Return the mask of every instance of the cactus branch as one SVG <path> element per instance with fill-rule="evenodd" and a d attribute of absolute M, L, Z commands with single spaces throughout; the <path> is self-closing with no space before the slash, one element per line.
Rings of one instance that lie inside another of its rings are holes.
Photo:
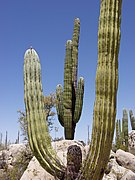
<path fill-rule="evenodd" d="M 53 149 L 51 145 L 51 139 L 48 132 L 48 129 L 44 107 L 44 98 L 42 90 L 41 77 L 41 69 L 40 65 L 39 58 L 35 50 L 31 48 L 27 50 L 24 57 L 25 61 L 24 62 L 24 95 L 26 111 L 26 116 L 28 123 L 28 134 L 30 145 L 31 148 L 35 156 L 38 160 L 42 166 L 44 168 L 51 174 L 55 176 L 55 173 L 58 178 L 62 179 L 63 175 L 64 175 L 65 167 L 57 156 Z"/>

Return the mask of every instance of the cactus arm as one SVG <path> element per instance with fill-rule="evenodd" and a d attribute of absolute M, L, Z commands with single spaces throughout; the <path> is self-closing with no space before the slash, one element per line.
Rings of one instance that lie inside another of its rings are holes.
<path fill-rule="evenodd" d="M 24 58 L 25 59 L 24 64 L 24 92 L 25 102 L 26 112 L 26 116 L 28 123 L 28 134 L 30 145 L 31 148 L 34 154 L 42 166 L 44 168 L 51 174 L 61 179 L 62 178 L 64 174 L 65 168 L 62 163 L 57 156 L 55 152 L 51 146 L 51 139 L 49 135 L 48 130 L 46 119 L 46 116 L 44 108 L 44 97 L 42 91 L 41 76 L 40 69 L 40 65 L 39 58 L 35 50 L 31 49 L 30 49 L 26 51 Z"/>
<path fill-rule="evenodd" d="M 92 136 L 92 140 L 87 158 L 83 168 L 82 173 L 86 179 L 97 180 L 101 180 L 103 176 L 109 157 L 114 132 L 116 112 L 116 101 L 118 81 L 118 57 L 120 38 L 120 26 L 121 4 L 121 0 L 102 0 L 101 3 L 100 12 L 98 38 L 98 63 L 96 75 L 96 97 L 94 107 L 93 123 Z"/>
<path fill-rule="evenodd" d="M 131 109 L 129 112 L 131 125 L 133 131 L 134 129 L 135 131 L 135 116 L 134 118 L 133 113 Z"/>
<path fill-rule="evenodd" d="M 83 103 L 84 89 L 84 79 L 85 78 L 81 77 L 78 82 L 78 85 L 76 91 L 76 98 L 75 107 L 74 118 L 73 119 L 76 124 L 79 120 L 81 115 Z"/>
<path fill-rule="evenodd" d="M 57 102 L 56 103 L 56 107 L 58 118 L 59 121 L 62 126 L 64 127 L 64 116 L 63 101 L 63 94 L 62 85 L 58 84 L 60 85 L 57 85 L 56 90 L 56 96 Z"/>
<path fill-rule="evenodd" d="M 73 87 L 76 94 L 77 82 L 77 78 L 78 62 L 78 48 L 79 44 L 80 28 L 80 20 L 79 18 L 75 18 L 74 23 L 74 28 L 72 40 L 72 79 Z"/>
<path fill-rule="evenodd" d="M 68 139 L 72 139 L 73 132 L 72 129 L 72 41 L 70 40 L 68 40 L 66 44 L 66 55 L 65 59 L 64 76 L 64 89 L 63 98 L 64 114 L 64 128 L 65 138 Z"/>

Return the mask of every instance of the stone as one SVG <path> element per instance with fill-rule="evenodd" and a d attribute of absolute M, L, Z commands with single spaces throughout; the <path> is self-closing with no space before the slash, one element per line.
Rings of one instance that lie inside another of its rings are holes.
<path fill-rule="evenodd" d="M 38 161 L 35 157 L 33 157 L 24 173 L 21 178 L 20 180 L 37 180 L 41 179 L 42 180 L 55 180 L 55 178 L 42 168 Z"/>
<path fill-rule="evenodd" d="M 11 144 L 13 145 L 9 145 L 7 149 L 0 151 L 0 180 L 13 179 L 20 179 L 22 175 L 23 174 L 25 169 L 28 165 L 29 161 L 31 160 L 32 156 L 31 152 L 28 146 L 24 144 Z"/>
<path fill-rule="evenodd" d="M 132 172 L 132 171 L 121 166 L 116 162 L 116 159 L 110 159 L 109 163 L 113 166 L 112 167 L 111 170 L 109 174 L 104 174 L 104 176 L 102 180 L 135 180 L 135 173 Z"/>
<path fill-rule="evenodd" d="M 135 172 L 135 156 L 132 154 L 128 152 L 123 151 L 123 150 L 120 149 L 116 151 L 116 159 L 119 165 L 120 165 L 126 168 L 131 170 L 131 171 Z"/>
<path fill-rule="evenodd" d="M 134 156 L 135 154 L 135 130 L 131 130 L 133 131 L 129 132 L 128 142 L 128 146 L 129 152 L 133 154 Z"/>
<path fill-rule="evenodd" d="M 33 157 L 24 173 L 21 178 L 20 180 L 25 180 L 27 179 L 32 180 L 30 179 L 35 180 L 43 179 L 48 180 L 54 180 L 55 178 L 43 169 L 35 157 Z M 72 145 L 76 145 L 80 147 L 82 152 L 82 159 L 83 161 L 86 157 L 86 151 L 84 147 L 83 143 L 73 140 L 60 140 L 62 141 L 58 141 L 52 142 L 52 145 L 54 149 L 59 157 L 63 162 L 66 167 L 67 161 L 67 151 L 68 147 Z"/>

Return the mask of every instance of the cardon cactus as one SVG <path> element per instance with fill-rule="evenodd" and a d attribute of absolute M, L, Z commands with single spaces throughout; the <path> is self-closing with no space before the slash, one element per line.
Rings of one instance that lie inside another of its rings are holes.
<path fill-rule="evenodd" d="M 57 109 L 58 118 L 60 123 L 64 128 L 65 135 L 65 139 L 74 139 L 74 136 L 76 124 L 79 120 L 81 115 L 83 102 L 84 86 L 84 79 L 81 77 L 78 82 L 78 86 L 77 84 L 77 80 L 78 60 L 78 46 L 79 42 L 80 26 L 80 21 L 77 17 L 74 22 L 74 29 L 72 41 L 70 40 L 67 41 L 66 46 L 65 66 L 64 69 L 64 91 L 61 84 L 57 85 L 56 91 L 57 103 L 56 109 Z"/>
<path fill-rule="evenodd" d="M 45 168 L 51 175 L 56 176 L 60 179 L 62 179 L 64 175 L 65 169 L 64 165 L 62 163 L 57 156 L 51 145 L 51 139 L 48 132 L 48 128 L 46 118 L 46 114 L 44 108 L 44 98 L 42 90 L 41 77 L 41 69 L 38 55 L 35 50 L 31 48 L 27 50 L 24 56 L 24 96 L 26 112 L 26 116 L 28 123 L 28 135 L 30 146 L 35 156 L 38 160 L 44 169 Z"/>
<path fill-rule="evenodd" d="M 116 102 L 118 83 L 118 58 L 120 39 L 120 26 L 121 8 L 122 0 L 102 0 L 101 2 L 99 23 L 98 40 L 98 63 L 96 75 L 96 96 L 94 108 L 92 138 L 89 151 L 86 159 L 83 166 L 78 174 L 77 180 L 101 180 L 105 171 L 106 167 L 108 161 L 111 148 L 114 131 L 115 124 L 116 108 Z M 51 141 L 49 136 L 48 131 L 46 120 L 46 115 L 44 110 L 43 97 L 39 59 L 37 53 L 32 49 L 28 49 L 25 54 L 24 71 L 24 92 L 25 100 L 26 116 L 28 123 L 28 134 L 29 138 L 30 146 L 34 154 L 42 166 L 44 168 L 55 177 L 62 180 L 65 176 L 66 169 L 62 163 L 59 159 L 51 146 Z M 70 119 L 66 122 L 68 127 L 72 126 L 71 125 L 71 109 L 70 105 L 71 101 L 71 88 L 68 84 L 71 80 L 69 77 L 69 82 L 68 81 L 64 88 L 64 92 L 60 89 L 60 93 L 64 95 L 59 99 L 66 105 L 60 106 L 60 111 L 65 113 L 68 119 L 67 113 Z M 71 52 L 70 49 L 72 44 L 69 41 L 68 46 L 68 51 L 67 56 L 71 56 Z M 73 130 L 71 134 L 71 128 L 67 128 L 67 135 L 70 131 L 70 138 L 74 137 L 73 136 Z M 63 106 L 69 106 L 69 110 L 68 107 L 65 112 L 63 110 Z M 67 95 L 70 99 L 65 99 Z M 69 69 L 69 75 L 71 70 Z M 60 122 L 63 124 L 63 121 Z M 69 94 L 67 93 L 69 90 Z"/>
<path fill-rule="evenodd" d="M 135 117 L 133 115 L 133 111 L 131 109 L 129 112 L 130 119 L 132 130 L 135 130 Z"/>
<path fill-rule="evenodd" d="M 128 151 L 128 114 L 126 109 L 123 110 L 122 127 L 121 125 L 121 121 L 119 120 L 116 121 L 116 148 L 119 149 L 119 148 L 124 150 L 127 151 Z"/>
<path fill-rule="evenodd" d="M 123 144 L 125 148 L 125 151 L 128 151 L 128 114 L 126 109 L 124 109 L 123 112 L 122 124 L 122 128 L 123 140 Z"/>
<path fill-rule="evenodd" d="M 101 0 L 100 13 L 99 21 L 98 38 L 98 62 L 96 76 L 96 97 L 94 107 L 93 119 L 92 140 L 90 145 L 90 149 L 82 170 L 82 173 L 87 180 L 98 180 L 102 179 L 109 157 L 110 152 L 113 138 L 115 124 L 116 112 L 116 103 L 118 83 L 118 57 L 120 41 L 120 32 L 121 12 L 121 8 L 122 0 Z"/>
<path fill-rule="evenodd" d="M 116 136 L 115 140 L 116 144 L 116 149 L 120 149 L 122 145 L 122 136 L 121 123 L 120 119 L 116 121 Z"/>

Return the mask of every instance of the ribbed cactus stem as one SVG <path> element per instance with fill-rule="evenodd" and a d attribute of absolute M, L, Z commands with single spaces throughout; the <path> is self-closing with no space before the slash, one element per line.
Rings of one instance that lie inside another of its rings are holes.
<path fill-rule="evenodd" d="M 82 170 L 82 174 L 84 175 L 86 179 L 95 180 L 101 180 L 103 176 L 105 169 L 109 159 L 110 150 L 111 150 L 114 131 L 115 124 L 116 110 L 116 103 L 118 83 L 118 58 L 120 39 L 120 27 L 121 5 L 122 0 L 102 0 L 100 8 L 99 26 L 98 35 L 98 62 L 96 76 L 96 97 L 94 107 L 93 124 L 92 135 L 92 139 L 89 152 L 85 162 Z"/>
<path fill-rule="evenodd" d="M 74 117 L 73 119 L 75 124 L 76 123 L 79 121 L 81 114 L 83 105 L 83 101 L 84 89 L 84 78 L 82 77 L 81 76 L 78 82 L 78 85 L 76 91 L 76 100 L 75 104 Z"/>
<path fill-rule="evenodd" d="M 64 118 L 63 120 L 64 116 L 64 112 L 63 101 L 63 89 L 61 84 L 58 84 L 56 88 L 56 100 L 57 98 L 56 105 L 57 113 L 59 121 L 62 126 L 64 126 Z"/>
<path fill-rule="evenodd" d="M 133 111 L 131 109 L 129 112 L 130 119 L 132 130 L 135 130 L 135 117 L 133 115 Z"/>
<path fill-rule="evenodd" d="M 124 108 L 123 113 L 123 118 L 122 119 L 123 123 L 121 124 L 123 124 L 122 128 L 123 134 L 123 144 L 125 148 L 125 149 L 123 150 L 128 151 L 128 114 L 126 110 Z"/>
<path fill-rule="evenodd" d="M 64 75 L 64 89 L 63 98 L 64 114 L 64 131 L 66 139 L 73 139 L 74 129 L 74 125 L 72 121 L 72 68 L 71 70 L 72 62 L 72 41 L 68 40 L 66 44 L 66 56 L 65 60 Z"/>
<path fill-rule="evenodd" d="M 116 122 L 116 148 L 119 149 L 121 144 L 120 141 L 120 128 L 122 127 L 119 126 L 120 124 L 118 119 Z"/>
<path fill-rule="evenodd" d="M 74 30 L 72 40 L 72 46 L 73 44 L 72 51 L 72 80 L 74 88 L 75 92 L 76 91 L 77 85 L 77 79 L 78 63 L 78 51 L 79 43 L 80 27 L 80 20 L 79 18 L 75 18 L 74 23 Z"/>
<path fill-rule="evenodd" d="M 66 44 L 66 55 L 65 59 L 64 76 L 64 89 L 62 92 L 62 86 L 58 85 L 56 89 L 57 104 L 56 106 L 58 117 L 59 120 L 61 125 L 64 126 L 65 136 L 66 139 L 74 139 L 74 136 L 76 124 L 79 120 L 81 115 L 83 103 L 84 87 L 84 79 L 81 77 L 78 82 L 78 84 L 77 85 L 77 80 L 78 60 L 78 48 L 79 44 L 80 26 L 80 22 L 79 18 L 76 18 L 74 22 L 74 28 L 72 41 L 68 40 Z"/>
<path fill-rule="evenodd" d="M 39 58 L 35 50 L 31 48 L 26 51 L 24 58 L 24 96 L 26 112 L 26 116 L 28 123 L 28 134 L 30 146 L 33 152 L 33 153 L 38 160 L 44 169 L 45 168 L 51 175 L 56 176 L 60 179 L 62 179 L 64 175 L 65 168 L 59 158 L 58 158 L 51 145 L 51 139 L 48 132 L 48 129 L 44 107 L 44 98 L 42 89 L 41 76 L 41 69 L 40 65 Z"/>

